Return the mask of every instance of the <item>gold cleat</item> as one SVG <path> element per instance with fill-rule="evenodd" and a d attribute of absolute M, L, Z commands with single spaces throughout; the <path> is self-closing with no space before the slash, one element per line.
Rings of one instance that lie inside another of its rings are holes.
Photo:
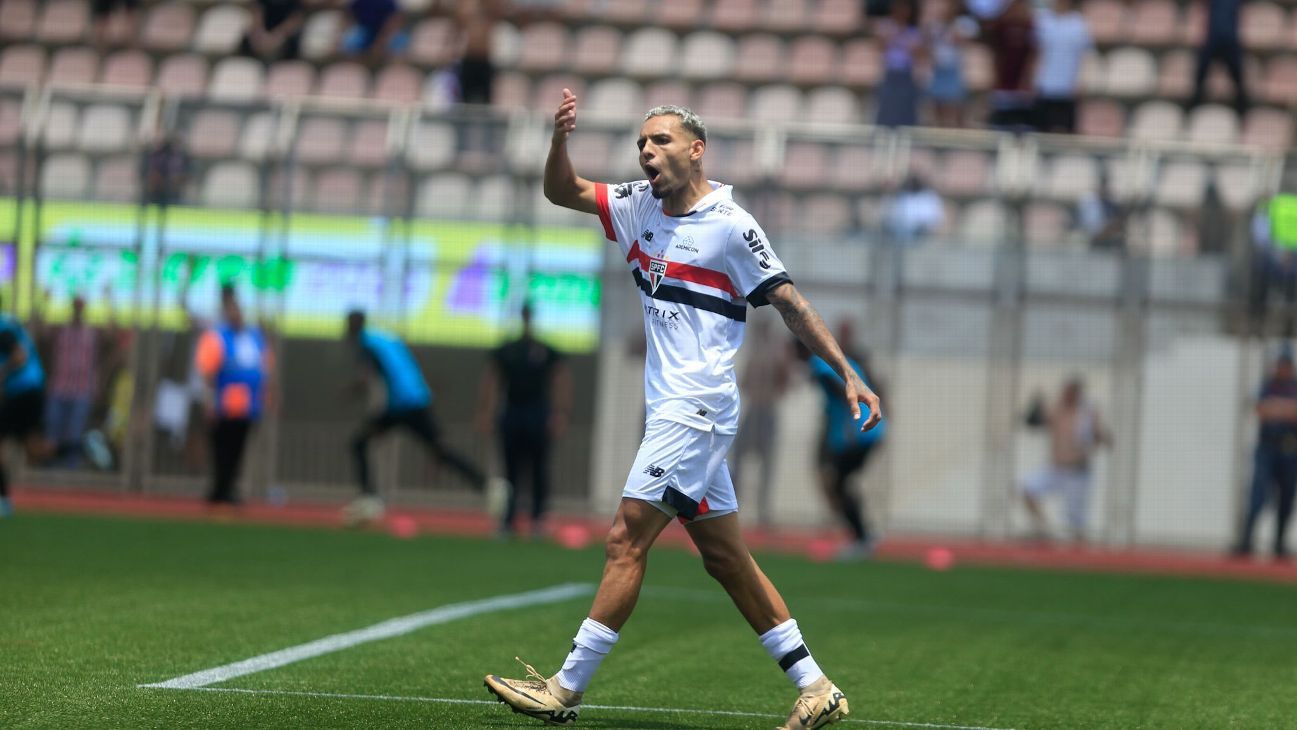
<path fill-rule="evenodd" d="M 582 693 L 569 691 L 559 685 L 556 678 L 545 679 L 533 667 L 518 659 L 527 672 L 528 679 L 510 679 L 488 674 L 484 680 L 485 687 L 503 703 L 507 705 L 516 713 L 521 713 L 553 725 L 572 725 L 578 720 Z"/>
<path fill-rule="evenodd" d="M 848 702 L 844 694 L 825 676 L 802 690 L 788 719 L 778 730 L 806 730 L 823 727 L 842 720 L 849 714 Z"/>

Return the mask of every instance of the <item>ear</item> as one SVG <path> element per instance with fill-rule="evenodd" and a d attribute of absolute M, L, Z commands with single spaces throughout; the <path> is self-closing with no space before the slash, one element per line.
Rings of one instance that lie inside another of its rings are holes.
<path fill-rule="evenodd" d="M 704 153 L 706 144 L 702 140 L 696 139 L 691 142 L 690 151 L 690 158 L 691 162 L 696 162 L 700 160 Z"/>

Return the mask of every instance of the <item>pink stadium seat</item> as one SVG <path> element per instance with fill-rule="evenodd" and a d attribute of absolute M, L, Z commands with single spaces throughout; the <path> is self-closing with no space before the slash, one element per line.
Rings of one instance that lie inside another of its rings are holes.
<path fill-rule="evenodd" d="M 621 31 L 609 26 L 592 26 L 579 30 L 575 40 L 575 49 L 571 61 L 573 69 L 579 73 L 586 74 L 603 73 L 617 64 L 622 41 Z"/>
<path fill-rule="evenodd" d="M 835 74 L 837 61 L 836 46 L 831 40 L 818 36 L 804 36 L 794 41 L 791 47 L 788 74 L 788 79 L 797 84 L 816 85 L 829 82 Z"/>
<path fill-rule="evenodd" d="M 58 154 L 47 159 L 41 169 L 40 176 L 40 186 L 42 194 L 47 198 L 75 200 L 83 198 L 87 192 L 90 174 L 89 161 L 84 156 L 76 154 Z"/>
<path fill-rule="evenodd" d="M 1253 108 L 1248 114 L 1244 122 L 1242 140 L 1244 144 L 1253 145 L 1276 151 L 1287 151 L 1293 141 L 1293 124 L 1291 115 L 1286 111 L 1264 108 Z"/>
<path fill-rule="evenodd" d="M 369 167 L 379 167 L 386 163 L 389 158 L 387 147 L 388 133 L 389 126 L 386 120 L 364 120 L 357 123 L 353 129 L 347 157 L 354 165 Z"/>
<path fill-rule="evenodd" d="M 735 64 L 735 75 L 738 80 L 748 82 L 771 82 L 781 77 L 786 67 L 783 41 L 770 34 L 750 34 L 742 37 L 739 42 Z"/>
<path fill-rule="evenodd" d="M 453 164 L 457 150 L 457 140 L 455 130 L 451 125 L 439 122 L 423 122 L 414 128 L 411 144 L 407 147 L 407 153 L 410 164 L 414 169 L 423 172 L 448 168 Z"/>
<path fill-rule="evenodd" d="M 1098 166 L 1093 158 L 1078 154 L 1068 154 L 1055 157 L 1047 167 L 1042 183 L 1036 188 L 1052 199 L 1074 204 L 1084 195 L 1095 192 L 1098 187 Z"/>
<path fill-rule="evenodd" d="M 327 96 L 359 99 L 366 97 L 370 81 L 368 69 L 358 63 L 352 62 L 338 62 L 329 65 L 321 73 L 316 93 L 321 96 Z"/>
<path fill-rule="evenodd" d="M 698 31 L 685 37 L 682 48 L 681 73 L 684 78 L 694 80 L 720 79 L 731 77 L 735 63 L 735 44 L 729 36 L 710 31 Z"/>
<path fill-rule="evenodd" d="M 139 162 L 134 156 L 115 156 L 104 160 L 98 164 L 93 177 L 92 197 L 96 200 L 115 202 L 132 202 L 138 200 L 139 190 Z"/>
<path fill-rule="evenodd" d="M 1118 137 L 1125 133 L 1125 113 L 1121 106 L 1113 101 L 1101 99 L 1082 100 L 1078 112 L 1078 131 L 1084 135 Z"/>
<path fill-rule="evenodd" d="M 786 85 L 769 85 L 758 88 L 753 94 L 751 104 L 751 117 L 757 119 L 768 122 L 792 122 L 800 117 L 802 105 L 802 94 L 794 87 Z"/>
<path fill-rule="evenodd" d="M 712 178 L 725 183 L 741 187 L 757 181 L 760 175 L 755 156 L 754 146 L 751 140 L 715 139 L 709 146 L 708 154 L 710 158 L 708 172 Z"/>
<path fill-rule="evenodd" d="M 751 30 L 756 27 L 759 21 L 758 0 L 716 0 L 712 8 L 711 19 L 711 27 L 717 30 L 730 33 L 739 33 Z"/>
<path fill-rule="evenodd" d="M 853 217 L 850 202 L 843 196 L 824 193 L 818 193 L 805 196 L 800 207 L 805 234 L 835 238 L 844 234 L 851 226 Z"/>
<path fill-rule="evenodd" d="M 345 23 L 340 10 L 319 10 L 308 16 L 302 32 L 301 51 L 303 58 L 313 61 L 323 61 L 332 55 L 335 49 L 335 42 Z M 432 66 L 440 65 L 449 59 L 454 47 L 448 40 L 430 43 L 424 34 L 424 22 L 416 26 L 412 38 L 412 57 L 416 62 Z M 428 52 L 445 54 L 445 59 L 427 58 L 423 55 Z"/>
<path fill-rule="evenodd" d="M 583 107 L 595 116 L 622 116 L 644 108 L 642 88 L 633 81 L 617 78 L 610 78 L 592 83 Z"/>
<path fill-rule="evenodd" d="M 0 5 L 0 37 L 8 39 L 27 39 L 33 36 L 37 22 L 37 3 L 33 0 L 4 0 Z"/>
<path fill-rule="evenodd" d="M 853 88 L 873 88 L 882 77 L 882 57 L 879 48 L 872 40 L 864 39 L 847 41 L 843 46 L 841 58 L 839 76 L 841 83 Z"/>
<path fill-rule="evenodd" d="M 145 88 L 151 86 L 153 79 L 153 60 L 142 51 L 134 50 L 116 52 L 107 58 L 102 71 L 101 82 L 110 85 L 134 88 Z"/>
<path fill-rule="evenodd" d="M 1121 47 L 1110 52 L 1106 60 L 1106 87 L 1109 94 L 1120 97 L 1145 97 L 1152 93 L 1156 85 L 1156 66 L 1152 55 L 1147 50 L 1131 47 Z"/>
<path fill-rule="evenodd" d="M 1157 87 L 1158 96 L 1174 99 L 1187 99 L 1192 92 L 1194 72 L 1196 62 L 1192 52 L 1185 50 L 1174 50 L 1163 55 L 1159 65 L 1159 77 Z"/>
<path fill-rule="evenodd" d="M 766 4 L 761 19 L 762 25 L 769 30 L 781 33 L 786 33 L 800 31 L 806 26 L 809 16 L 808 0 L 780 0 Z"/>
<path fill-rule="evenodd" d="M 1202 41 L 1205 35 L 1206 18 L 1205 3 L 1195 3 L 1188 3 L 1184 10 L 1180 32 L 1180 41 L 1182 45 L 1196 48 Z"/>
<path fill-rule="evenodd" d="M 677 30 L 690 30 L 696 27 L 702 17 L 704 2 L 700 0 L 658 0 L 653 11 L 653 22 Z"/>
<path fill-rule="evenodd" d="M 1180 137 L 1183 123 L 1181 107 L 1168 101 L 1155 100 L 1146 102 L 1139 106 L 1133 114 L 1129 134 L 1134 140 L 1174 140 Z"/>
<path fill-rule="evenodd" d="M 533 97 L 530 107 L 548 110 L 555 110 L 562 98 L 562 89 L 567 88 L 580 98 L 585 96 L 586 82 L 583 77 L 560 73 L 544 77 L 535 84 L 532 91 Z"/>
<path fill-rule="evenodd" d="M 857 0 L 818 0 L 812 19 L 812 27 L 816 32 L 834 36 L 843 36 L 852 35 L 860 31 L 862 22 L 862 17 L 861 13 L 862 3 Z"/>
<path fill-rule="evenodd" d="M 452 60 L 455 47 L 453 22 L 446 18 L 429 18 L 418 23 L 412 32 L 411 39 L 410 57 L 416 63 L 422 66 L 438 67 Z"/>
<path fill-rule="evenodd" d="M 207 92 L 212 98 L 225 101 L 250 101 L 260 97 L 263 80 L 263 67 L 260 62 L 245 57 L 226 57 L 218 62 L 213 70 Z"/>
<path fill-rule="evenodd" d="M 472 218 L 480 220 L 498 220 L 502 215 L 506 215 L 516 204 L 517 194 L 514 179 L 507 175 L 492 175 L 479 180 L 474 189 L 469 213 Z"/>
<path fill-rule="evenodd" d="M 1142 46 L 1165 46 L 1178 42 L 1177 31 L 1180 26 L 1178 9 L 1171 0 L 1141 0 L 1133 6 L 1127 22 L 1127 41 Z"/>
<path fill-rule="evenodd" d="M 650 27 L 638 30 L 630 34 L 624 47 L 620 67 L 622 72 L 634 78 L 653 78 L 670 76 L 676 72 L 677 52 L 677 40 L 675 35 L 663 29 Z"/>
<path fill-rule="evenodd" d="M 68 43 L 78 41 L 86 35 L 89 23 L 89 9 L 86 3 L 79 0 L 50 0 L 46 4 L 37 27 L 36 35 L 38 40 L 49 43 Z"/>
<path fill-rule="evenodd" d="M 1282 47 L 1287 39 L 1288 15 L 1282 7 L 1270 2 L 1250 2 L 1243 5 L 1242 10 L 1240 33 L 1245 45 L 1253 49 L 1274 49 Z"/>
<path fill-rule="evenodd" d="M 236 50 L 248 24 L 248 12 L 240 6 L 227 4 L 219 4 L 211 7 L 203 15 L 195 33 L 193 43 L 195 50 L 204 53 L 216 55 L 230 54 Z"/>
<path fill-rule="evenodd" d="M 530 79 L 525 75 L 517 73 L 505 73 L 497 76 L 494 83 L 492 104 L 497 107 L 505 109 L 516 108 L 528 108 L 533 102 L 531 83 Z M 551 100 L 553 106 L 557 108 L 558 98 Z"/>
<path fill-rule="evenodd" d="M 648 108 L 665 104 L 671 104 L 683 106 L 691 106 L 691 95 L 687 86 L 678 81 L 670 80 L 665 80 L 649 84 L 645 89 L 644 96 L 644 106 Z"/>
<path fill-rule="evenodd" d="M 828 169 L 829 151 L 824 144 L 810 141 L 791 141 L 786 145 L 785 157 L 780 172 L 780 182 L 790 190 L 801 191 L 826 187 L 828 183 Z"/>
<path fill-rule="evenodd" d="M 238 154 L 245 159 L 253 161 L 261 161 L 265 159 L 270 151 L 275 135 L 277 120 L 274 114 L 270 112 L 257 112 L 245 117 L 239 139 Z"/>
<path fill-rule="evenodd" d="M 1255 205 L 1259 196 L 1259 181 L 1255 176 L 1255 168 L 1249 163 L 1224 164 L 1216 170 L 1215 178 L 1218 190 L 1227 206 L 1234 210 L 1249 210 Z"/>
<path fill-rule="evenodd" d="M 873 159 L 872 150 L 864 145 L 844 145 L 839 147 L 829 161 L 829 175 L 828 180 L 833 188 L 850 192 L 863 192 L 872 188 L 875 182 L 873 174 Z"/>
<path fill-rule="evenodd" d="M 99 59 L 94 50 L 88 47 L 67 47 L 54 52 L 46 79 L 47 83 L 64 85 L 75 84 L 86 84 L 94 81 Z"/>
<path fill-rule="evenodd" d="M 1003 206 L 998 200 L 980 200 L 967 205 L 961 213 L 958 228 L 960 237 L 973 244 L 986 244 L 997 243 L 1002 240 L 1006 229 L 1007 215 Z"/>
<path fill-rule="evenodd" d="M 22 129 L 22 102 L 16 98 L 6 98 L 0 97 L 0 145 L 12 145 L 19 139 Z"/>
<path fill-rule="evenodd" d="M 55 102 L 50 105 L 47 115 L 41 123 L 40 132 L 42 139 L 47 147 L 51 149 L 65 149 L 74 145 L 79 128 L 78 123 L 79 115 L 77 107 L 73 103 L 63 102 Z"/>
<path fill-rule="evenodd" d="M 746 114 L 748 98 L 747 91 L 743 85 L 731 82 L 717 82 L 699 89 L 695 109 L 705 121 L 713 119 L 743 119 Z"/>
<path fill-rule="evenodd" d="M 21 85 L 40 81 L 45 71 L 46 56 L 43 48 L 33 45 L 12 45 L 2 50 L 0 57 L 0 85 Z"/>
<path fill-rule="evenodd" d="M 1024 212 L 1023 224 L 1025 237 L 1029 243 L 1042 246 L 1058 246 L 1064 243 L 1070 214 L 1063 206 L 1040 202 L 1028 205 Z"/>
<path fill-rule="evenodd" d="M 580 174 L 596 179 L 608 179 L 609 175 L 610 159 L 613 153 L 612 144 L 612 135 L 597 133 L 587 133 L 582 135 L 574 135 L 569 142 L 569 152 L 575 169 L 582 171 Z M 629 154 L 631 150 L 624 150 L 622 154 Z"/>
<path fill-rule="evenodd" d="M 312 197 L 315 209 L 322 212 L 335 213 L 354 213 L 363 199 L 363 183 L 361 175 L 354 170 L 346 168 L 331 168 L 322 171 L 314 177 L 312 188 Z"/>
<path fill-rule="evenodd" d="M 526 28 L 522 34 L 520 55 L 517 66 L 521 70 L 531 72 L 542 72 L 556 70 L 566 66 L 569 41 L 567 29 L 556 23 L 538 23 Z"/>
<path fill-rule="evenodd" d="M 214 207 L 251 209 L 257 205 L 260 192 L 259 180 L 256 169 L 250 164 L 242 162 L 220 162 L 213 165 L 207 172 L 202 181 L 201 200 L 205 206 Z M 272 190 L 278 187 L 272 184 Z"/>
<path fill-rule="evenodd" d="M 403 63 L 393 63 L 385 67 L 379 72 L 374 84 L 373 95 L 375 99 L 400 103 L 413 103 L 418 101 L 422 95 L 423 75 L 417 69 Z"/>
<path fill-rule="evenodd" d="M 275 100 L 291 97 L 296 97 L 308 95 L 315 84 L 315 67 L 307 62 L 299 60 L 277 62 L 270 66 L 267 76 L 263 92 L 268 99 Z"/>
<path fill-rule="evenodd" d="M 946 154 L 939 164 L 936 175 L 931 181 L 936 189 L 944 195 L 956 197 L 977 197 L 991 193 L 992 166 L 984 153 L 968 150 L 956 150 Z"/>
<path fill-rule="evenodd" d="M 471 181 L 465 174 L 451 172 L 431 176 L 423 180 L 419 187 L 416 202 L 416 214 L 421 217 L 436 218 L 451 218 L 462 217 L 470 202 Z"/>
<path fill-rule="evenodd" d="M 1266 68 L 1263 86 L 1264 97 L 1273 103 L 1281 105 L 1289 105 L 1297 103 L 1297 56 L 1280 56 L 1271 59 Z"/>
<path fill-rule="evenodd" d="M 189 126 L 187 138 L 187 148 L 194 157 L 201 159 L 213 159 L 226 158 L 234 155 L 240 131 L 240 120 L 237 112 L 222 110 L 203 110 L 196 114 Z"/>
<path fill-rule="evenodd" d="M 1123 41 L 1128 27 L 1126 16 L 1126 11 L 1122 4 L 1116 0 L 1090 0 L 1082 5 L 1082 11 L 1086 19 L 1093 37 L 1096 43 L 1109 44 Z"/>
<path fill-rule="evenodd" d="M 808 93 L 806 111 L 809 119 L 822 123 L 845 124 L 857 124 L 861 122 L 859 107 L 854 94 L 849 90 L 840 86 L 826 86 L 812 90 Z"/>
<path fill-rule="evenodd" d="M 1173 161 L 1162 166 L 1158 177 L 1153 199 L 1161 206 L 1183 208 L 1193 208 L 1201 203 L 1207 177 L 1206 171 L 1201 163 L 1190 161 Z"/>
<path fill-rule="evenodd" d="M 165 93 L 180 96 L 198 96 L 205 92 L 207 83 L 208 65 L 205 59 L 192 53 L 167 57 L 161 64 L 156 81 L 157 86 Z"/>
<path fill-rule="evenodd" d="M 183 3 L 160 3 L 150 8 L 144 22 L 141 37 L 145 48 L 158 51 L 177 51 L 187 48 L 194 30 L 194 14 L 191 6 Z"/>
<path fill-rule="evenodd" d="M 307 164 L 324 164 L 335 163 L 341 158 L 346 134 L 344 122 L 336 119 L 321 117 L 311 117 L 304 120 L 299 127 L 296 151 L 299 160 Z"/>
<path fill-rule="evenodd" d="M 94 104 L 86 108 L 81 116 L 77 147 L 82 151 L 97 154 L 126 151 L 131 147 L 136 130 L 131 112 L 124 106 L 113 104 Z"/>
<path fill-rule="evenodd" d="M 1239 132 L 1239 121 L 1233 109 L 1217 104 L 1210 104 L 1195 108 L 1190 115 L 1186 132 L 1187 139 L 1193 142 L 1223 144 L 1232 144 L 1238 142 Z"/>

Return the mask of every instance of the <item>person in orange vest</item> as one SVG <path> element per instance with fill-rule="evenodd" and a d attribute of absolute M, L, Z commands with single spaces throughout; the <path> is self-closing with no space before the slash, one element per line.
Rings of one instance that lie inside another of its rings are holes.
<path fill-rule="evenodd" d="M 203 404 L 210 430 L 213 477 L 212 487 L 207 499 L 213 505 L 238 503 L 235 484 L 249 434 L 260 418 L 266 403 L 274 361 L 272 352 L 261 329 L 246 324 L 233 286 L 224 285 L 221 294 L 222 321 L 202 334 L 196 350 L 196 367 L 207 385 Z"/>

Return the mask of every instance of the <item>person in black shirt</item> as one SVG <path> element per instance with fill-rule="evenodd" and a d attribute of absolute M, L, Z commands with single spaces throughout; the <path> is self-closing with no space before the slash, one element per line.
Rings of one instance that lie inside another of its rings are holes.
<path fill-rule="evenodd" d="M 1198 54 L 1193 95 L 1189 103 L 1190 109 L 1202 103 L 1208 70 L 1213 60 L 1224 64 L 1235 86 L 1235 109 L 1241 118 L 1250 106 L 1244 79 L 1243 60 L 1243 48 L 1240 38 L 1240 11 L 1243 0 L 1205 0 L 1207 7 L 1207 24 L 1205 36 Z"/>
<path fill-rule="evenodd" d="M 301 34 L 306 16 L 301 0 L 258 0 L 253 6 L 247 31 L 240 45 L 240 54 L 253 57 L 266 62 L 295 59 L 299 53 Z"/>
<path fill-rule="evenodd" d="M 1292 352 L 1286 348 L 1278 357 L 1273 372 L 1261 388 L 1256 409 L 1261 428 L 1255 450 L 1253 479 L 1248 507 L 1240 539 L 1233 552 L 1240 556 L 1252 555 L 1253 535 L 1257 519 L 1274 492 L 1278 493 L 1277 519 L 1274 548 L 1275 560 L 1286 560 L 1290 556 L 1285 541 L 1286 529 L 1294 507 L 1294 498 L 1297 494 L 1297 377 Z"/>
<path fill-rule="evenodd" d="M 531 529 L 533 537 L 542 536 L 549 492 L 549 458 L 552 445 L 566 430 L 571 401 L 571 381 L 568 368 L 561 354 L 535 338 L 532 327 L 532 309 L 525 304 L 521 312 L 523 331 L 519 338 L 503 345 L 492 353 L 481 384 L 478 431 L 489 434 L 494 417 L 500 434 L 507 481 L 510 485 L 500 527 L 502 536 L 514 534 L 517 502 L 517 487 L 524 472 L 529 466 L 532 492 Z M 504 394 L 504 408 L 498 408 L 498 399 L 502 389 Z"/>

